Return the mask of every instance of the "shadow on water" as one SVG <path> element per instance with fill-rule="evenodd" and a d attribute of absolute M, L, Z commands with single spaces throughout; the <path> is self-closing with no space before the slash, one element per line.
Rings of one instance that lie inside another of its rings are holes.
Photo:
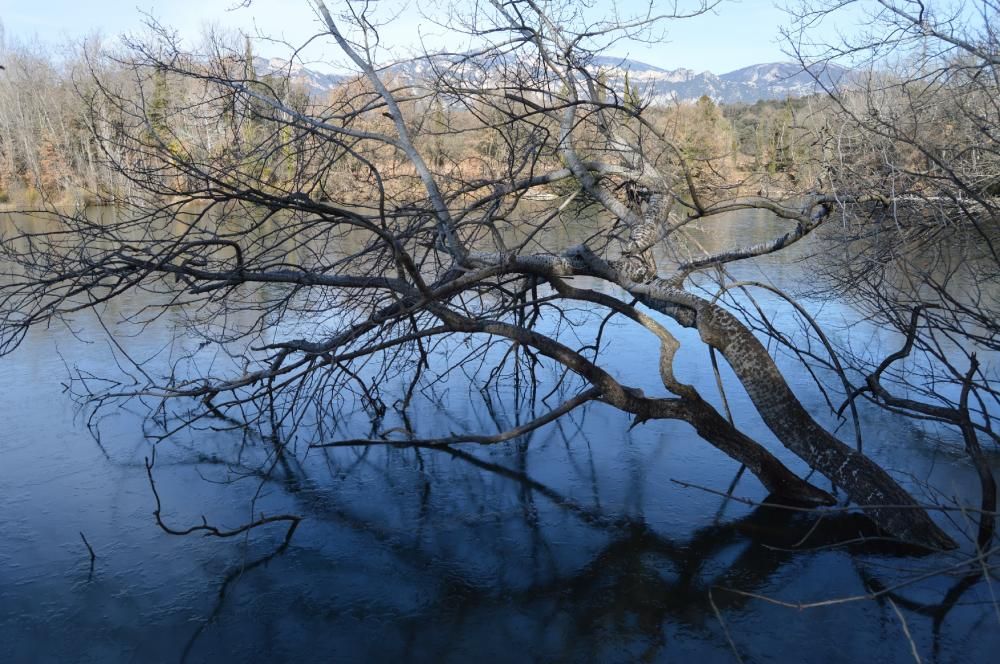
<path fill-rule="evenodd" d="M 518 519 L 522 535 L 543 545 L 524 549 L 529 559 L 502 556 L 506 565 L 539 568 L 547 550 L 570 529 L 546 533 L 535 497 L 587 527 L 597 543 L 586 556 L 522 582 L 496 582 L 505 575 L 494 570 L 478 574 L 421 539 L 421 529 L 446 530 L 446 525 L 428 509 L 429 484 L 421 495 L 420 522 L 400 531 L 363 515 L 327 487 L 320 488 L 296 475 L 271 478 L 291 493 L 307 518 L 349 531 L 361 539 L 351 549 L 359 553 L 373 546 L 398 569 L 418 570 L 435 590 L 418 610 L 363 615 L 366 621 L 402 630 L 398 645 L 353 643 L 352 655 L 379 658 L 420 654 L 420 659 L 462 661 L 491 640 L 481 631 L 523 617 L 540 633 L 521 645 L 532 647 L 531 655 L 522 652 L 494 653 L 486 661 L 660 661 L 672 651 L 671 632 L 683 641 L 708 641 L 721 653 L 726 648 L 720 616 L 747 611 L 758 593 L 767 595 L 784 575 L 795 572 L 811 556 L 826 555 L 831 550 L 860 559 L 915 562 L 921 559 L 922 551 L 883 539 L 868 517 L 844 511 L 820 517 L 767 500 L 736 518 L 700 527 L 686 538 L 672 538 L 659 533 L 640 516 L 626 516 L 583 504 L 520 470 L 455 447 L 437 447 L 432 450 L 411 450 L 421 470 L 426 471 L 423 456 L 439 454 L 468 465 L 481 477 L 500 478 L 513 489 L 522 508 Z M 200 644 L 232 608 L 226 606 L 234 588 L 256 573 L 275 574 L 292 585 L 307 582 L 300 574 L 312 564 L 342 564 L 336 560 L 304 562 L 300 557 L 312 546 L 307 540 L 299 550 L 284 546 L 251 561 L 240 563 L 222 575 L 214 607 L 194 630 L 183 651 L 181 661 L 198 661 L 213 654 L 214 646 Z M 359 609 L 340 595 L 336 585 L 327 585 L 324 592 L 311 594 L 309 623 L 318 615 L 334 625 Z M 392 580 L 382 578 L 368 592 L 392 597 Z M 859 570 L 859 576 L 872 591 L 880 590 L 878 575 Z M 470 533 L 445 534 L 456 543 Z M 936 621 L 943 621 L 950 607 L 934 615 Z M 972 578 L 959 583 L 965 590 L 976 583 Z M 271 564 L 284 568 L 274 572 L 261 571 Z M 757 640 L 768 642 L 774 635 L 758 635 Z M 547 630 L 559 636 L 541 636 Z"/>

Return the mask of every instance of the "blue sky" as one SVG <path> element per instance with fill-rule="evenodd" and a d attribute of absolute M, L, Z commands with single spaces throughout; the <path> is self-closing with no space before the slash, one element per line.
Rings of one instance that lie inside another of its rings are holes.
<path fill-rule="evenodd" d="M 240 0 L 169 0 L 153 3 L 148 0 L 104 0 L 97 2 L 82 0 L 4 0 L 0 13 L 7 40 L 28 41 L 37 38 L 45 42 L 75 39 L 97 32 L 110 39 L 122 33 L 142 31 L 142 11 L 150 12 L 185 37 L 197 35 L 204 25 L 212 24 L 253 33 L 258 31 L 299 44 L 317 31 L 317 23 L 305 0 L 253 0 L 248 8 L 233 8 Z M 718 9 L 709 14 L 667 25 L 666 41 L 655 44 L 619 43 L 607 53 L 617 56 L 626 56 L 665 68 L 685 67 L 722 73 L 753 63 L 786 60 L 778 43 L 778 26 L 787 18 L 770 0 L 726 0 Z M 385 42 L 415 45 L 418 35 L 424 35 L 429 42 L 448 42 L 439 28 L 422 18 L 413 6 L 407 6 L 399 22 L 384 33 Z M 256 53 L 263 55 L 282 55 L 282 48 L 260 42 Z M 318 47 L 309 54 L 312 59 L 323 60 L 330 53 Z M 644 2 L 622 0 L 618 5 L 624 8 L 645 6 Z M 340 0 L 331 0 L 327 2 L 333 11 Z"/>

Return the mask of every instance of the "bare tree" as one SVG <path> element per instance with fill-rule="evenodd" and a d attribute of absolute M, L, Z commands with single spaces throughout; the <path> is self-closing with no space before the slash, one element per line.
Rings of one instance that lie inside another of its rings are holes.
<path fill-rule="evenodd" d="M 98 66 L 89 106 L 104 161 L 129 180 L 137 193 L 114 222 L 67 214 L 42 230 L 24 226 L 3 240 L 4 259 L 13 266 L 0 289 L 2 352 L 14 350 L 28 328 L 86 309 L 97 310 L 126 292 L 149 292 L 150 305 L 133 323 L 170 311 L 183 311 L 201 342 L 163 378 L 134 361 L 130 383 L 100 384 L 79 375 L 85 393 L 99 404 L 139 399 L 162 411 L 171 403 L 196 404 L 175 426 L 190 426 L 210 418 L 259 429 L 273 440 L 276 461 L 295 454 L 288 441 L 307 434 L 315 446 L 491 444 L 521 435 L 595 400 L 634 415 L 636 424 L 667 418 L 687 422 L 709 443 L 744 464 L 774 495 L 812 505 L 830 505 L 834 497 L 794 474 L 761 444 L 744 434 L 673 371 L 677 326 L 695 329 L 704 345 L 725 359 L 778 440 L 850 496 L 883 530 L 902 540 L 931 548 L 952 548 L 954 543 L 889 473 L 821 427 L 800 403 L 762 342 L 729 308 L 692 287 L 692 277 L 739 260 L 781 252 L 822 226 L 839 202 L 834 192 L 777 199 L 732 196 L 705 167 L 694 168 L 633 93 L 623 94 L 605 80 L 593 58 L 615 40 L 652 38 L 660 23 L 708 11 L 715 3 L 705 1 L 629 13 L 625 4 L 606 17 L 571 2 L 495 1 L 448 13 L 449 28 L 468 37 L 468 49 L 422 56 L 425 78 L 404 77 L 397 60 L 384 60 L 375 3 L 347 2 L 338 16 L 320 0 L 313 2 L 322 37 L 339 47 L 357 75 L 323 106 L 296 101 L 286 85 L 255 76 L 241 44 L 215 40 L 199 53 L 186 52 L 167 29 L 113 57 L 132 80 L 102 78 Z M 513 429 L 422 438 L 406 423 L 411 399 L 444 374 L 464 372 L 478 388 L 511 383 L 531 393 L 541 371 L 555 371 L 562 403 Z M 639 327 L 658 342 L 661 394 L 646 394 L 603 367 L 602 337 L 578 340 L 574 320 L 592 311 Z M 685 252 L 678 238 L 696 219 L 725 223 L 726 213 L 753 208 L 771 211 L 789 230 L 766 242 L 699 255 Z M 341 410 L 357 405 L 371 413 L 372 435 L 362 440 L 329 435 Z M 586 241 L 563 242 L 557 228 L 583 206 L 599 214 Z M 484 158 L 467 164 L 449 160 L 443 141 L 464 135 L 489 146 Z M 541 187 L 561 197 L 542 207 L 525 201 Z M 389 408 L 397 410 L 405 426 L 382 429 Z M 210 355 L 236 358 L 226 373 L 218 362 L 198 362 Z M 654 246 L 669 257 L 657 263 Z"/>
<path fill-rule="evenodd" d="M 998 443 L 995 420 L 998 395 L 995 370 L 988 358 L 999 348 L 997 221 L 1000 210 L 1000 41 L 994 27 L 1000 22 L 1000 5 L 994 2 L 936 2 L 912 0 L 879 0 L 875 2 L 805 2 L 797 4 L 788 42 L 801 62 L 817 72 L 828 62 L 853 65 L 853 72 L 838 85 L 825 85 L 831 105 L 822 187 L 836 196 L 845 222 L 833 239 L 840 246 L 829 266 L 829 284 L 854 298 L 870 322 L 899 332 L 899 345 L 880 354 L 842 351 L 842 359 L 860 379 L 840 409 L 862 396 L 892 411 L 957 430 L 981 481 L 981 500 L 977 546 L 987 551 L 994 537 L 997 486 L 981 442 Z M 842 29 L 840 41 L 828 41 L 824 28 L 852 10 L 863 12 L 864 29 Z"/>

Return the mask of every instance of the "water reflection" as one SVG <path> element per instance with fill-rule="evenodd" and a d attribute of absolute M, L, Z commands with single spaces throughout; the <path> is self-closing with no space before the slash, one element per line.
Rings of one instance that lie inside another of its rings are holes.
<path fill-rule="evenodd" d="M 696 528 L 686 539 L 674 539 L 658 533 L 641 517 L 625 517 L 574 500 L 518 470 L 463 450 L 413 451 L 414 460 L 440 453 L 503 480 L 510 504 L 452 527 L 445 526 L 440 499 L 430 501 L 430 487 L 420 494 L 420 510 L 412 527 L 387 528 L 369 514 L 360 517 L 358 505 L 338 502 L 333 491 L 301 490 L 301 504 L 314 520 L 340 533 L 358 537 L 349 545 L 354 554 L 375 550 L 375 570 L 368 559 L 337 560 L 346 570 L 312 570 L 329 584 L 327 593 L 310 594 L 309 615 L 295 618 L 313 624 L 317 612 L 337 625 L 357 619 L 381 626 L 404 642 L 352 644 L 351 657 L 402 657 L 415 652 L 435 661 L 460 661 L 475 653 L 492 652 L 496 660 L 654 661 L 686 649 L 723 654 L 725 646 L 715 610 L 729 616 L 752 612 L 763 620 L 788 621 L 745 593 L 769 593 L 815 561 L 817 569 L 836 572 L 842 585 L 857 576 L 842 568 L 847 557 L 895 566 L 905 553 L 894 545 L 858 542 L 831 554 L 824 547 L 875 535 L 867 519 L 848 513 L 818 521 L 801 513 L 768 506 L 747 510 L 735 519 Z M 194 657 L 226 611 L 231 583 L 275 557 L 271 554 L 228 571 L 208 621 L 198 626 L 186 652 Z M 765 656 L 782 642 L 781 630 L 774 624 L 767 633 L 740 633 L 742 650 Z M 340 592 L 344 585 L 355 587 L 359 577 L 370 584 L 363 595 Z M 870 607 L 860 608 L 856 620 L 872 619 Z M 827 592 L 836 595 L 852 589 L 827 586 Z M 527 649 L 512 658 L 511 646 Z M 870 641 L 864 647 L 887 652 Z M 707 599 L 714 587 L 714 609 Z M 299 557 L 296 548 L 283 555 Z M 886 577 L 881 568 L 873 576 Z"/>

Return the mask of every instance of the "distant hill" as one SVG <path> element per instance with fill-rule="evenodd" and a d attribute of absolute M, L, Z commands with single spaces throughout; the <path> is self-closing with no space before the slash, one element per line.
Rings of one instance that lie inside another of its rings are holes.
<path fill-rule="evenodd" d="M 592 67 L 606 72 L 610 85 L 623 91 L 626 72 L 631 84 L 638 88 L 643 97 L 655 104 L 694 101 L 704 95 L 719 103 L 726 104 L 807 96 L 820 90 L 813 76 L 795 63 L 771 63 L 755 64 L 719 75 L 707 71 L 699 72 L 684 68 L 668 70 L 631 59 L 601 56 L 593 58 Z M 320 97 L 344 81 L 346 77 L 333 74 L 326 74 L 277 58 L 267 59 L 258 57 L 254 59 L 257 72 L 261 75 L 268 74 L 289 75 L 293 81 L 304 86 L 315 96 Z M 389 68 L 392 73 L 404 79 L 418 80 L 431 68 L 427 62 L 409 61 Z M 848 69 L 828 64 L 824 69 L 814 71 L 824 84 L 836 83 L 847 73 Z M 482 69 L 468 75 L 484 76 Z"/>
<path fill-rule="evenodd" d="M 279 58 L 273 58 L 253 57 L 254 68 L 259 76 L 269 75 L 288 76 L 294 83 L 302 85 L 309 90 L 310 94 L 319 97 L 332 90 L 348 78 L 333 74 L 325 74 L 296 63 L 291 63 L 287 60 Z"/>
<path fill-rule="evenodd" d="M 755 64 L 720 75 L 708 71 L 698 72 L 685 68 L 667 70 L 633 60 L 603 57 L 595 59 L 594 64 L 608 71 L 612 83 L 623 90 L 625 72 L 629 73 L 629 82 L 638 88 L 643 96 L 655 103 L 683 102 L 694 101 L 704 95 L 719 103 L 729 104 L 741 102 L 752 103 L 757 101 L 807 96 L 821 90 L 812 74 L 793 63 L 771 63 Z M 847 69 L 831 65 L 814 72 L 825 85 L 837 82 L 847 73 Z"/>

